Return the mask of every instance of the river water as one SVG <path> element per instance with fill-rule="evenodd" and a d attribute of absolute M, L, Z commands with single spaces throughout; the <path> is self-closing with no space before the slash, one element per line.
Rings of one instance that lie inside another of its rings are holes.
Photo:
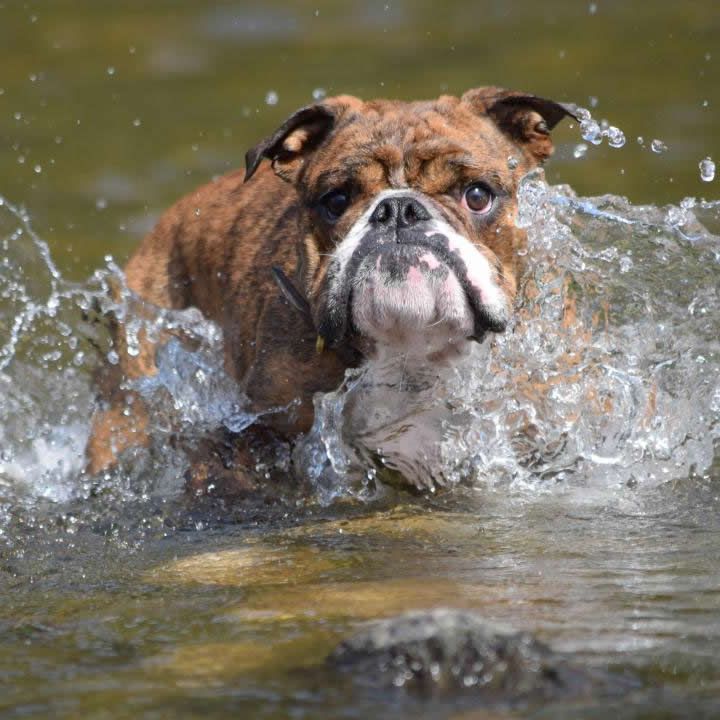
<path fill-rule="evenodd" d="M 217 362 L 220 333 L 193 312 L 161 313 L 143 321 L 150 332 L 166 328 L 192 340 L 192 350 L 176 342 L 162 350 L 160 376 L 141 388 L 154 409 L 154 444 L 102 477 L 85 477 L 83 452 L 94 404 L 92 373 L 99 363 L 115 361 L 103 314 L 123 316 L 130 344 L 141 328 L 130 297 L 111 303 L 107 283 L 123 281 L 119 265 L 153 215 L 176 195 L 229 165 L 226 149 L 239 143 L 222 120 L 207 137 L 198 133 L 209 115 L 177 114 L 176 137 L 157 132 L 188 86 L 203 93 L 217 80 L 216 114 L 243 85 L 224 71 L 234 42 L 243 63 L 256 52 L 265 61 L 237 111 L 262 105 L 269 112 L 299 91 L 277 79 L 303 43 L 318 69 L 302 92 L 344 84 L 365 95 L 379 91 L 331 4 L 247 9 L 181 3 L 172 17 L 150 9 L 105 16 L 80 2 L 75 15 L 0 5 L 13 70 L 0 84 L 1 128 L 13 169 L 0 175 L 0 702 L 2 717 L 408 717 L 717 717 L 720 712 L 720 208 L 714 184 L 701 181 L 697 164 L 713 150 L 674 139 L 670 126 L 645 115 L 642 145 L 621 120 L 628 142 L 618 150 L 606 126 L 565 129 L 553 175 L 527 177 L 521 192 L 519 221 L 531 238 L 515 326 L 475 352 L 436 393 L 449 415 L 428 475 L 443 480 L 419 495 L 400 489 L 343 434 L 341 417 L 363 377 L 351 374 L 342 390 L 316 399 L 317 422 L 296 460 L 311 491 L 234 507 L 187 496 L 183 490 L 184 455 L 173 440 L 179 431 L 190 442 L 201 429 L 221 425 L 237 431 L 255 420 Z M 489 620 L 531 632 L 578 663 L 633 678 L 623 695 L 484 709 L 462 698 L 418 698 L 399 691 L 363 692 L 323 664 L 332 647 L 368 620 L 441 605 L 472 610 Z M 428 54 L 456 43 L 442 60 L 467 85 L 473 40 L 460 32 L 461 3 L 450 3 L 447 16 L 423 9 L 423 25 L 408 25 L 405 5 L 391 3 L 354 16 L 383 54 L 391 52 L 379 40 L 395 27 L 399 47 L 416 46 Z M 558 30 L 553 43 L 581 68 L 583 23 L 596 22 L 609 32 L 633 26 L 630 16 L 612 25 L 600 4 L 573 19 L 577 45 Z M 350 67 L 363 69 L 358 77 L 339 67 L 330 78 L 322 68 L 333 54 L 323 39 L 344 28 Z M 662 2 L 650 30 L 674 26 L 678 45 L 690 41 Z M 711 74 L 705 30 L 696 29 L 697 68 Z M 516 34 L 521 19 L 495 10 L 485 21 Z M 250 110 L 242 141 L 273 124 Z M 395 66 L 391 94 L 419 93 Z M 693 127 L 704 128 L 704 77 L 700 80 Z M 121 141 L 105 143 L 99 123 L 134 147 L 125 159 Z M 47 90 L 52 79 L 71 94 L 65 106 Z M 290 449 L 278 447 L 267 461 L 287 466 Z M 705 29 L 702 3 L 683 10 Z M 678 89 L 684 82 L 668 64 L 665 82 Z M 93 153 L 80 153 L 78 119 Z M 649 149 L 655 135 L 670 146 L 664 154 Z M 135 169 L 148 159 L 146 178 L 133 177 L 127 159 Z M 567 79 L 575 75 L 556 58 L 549 63 Z M 151 44 L 139 30 L 143 21 L 159 38 Z M 67 66 L 53 68 L 53 54 L 65 50 Z M 443 42 L 423 39 L 430 21 Z"/>
<path fill-rule="evenodd" d="M 718 227 L 720 204 L 689 200 L 672 207 L 634 206 L 615 196 L 585 199 L 536 175 L 523 182 L 519 220 L 530 236 L 524 299 L 512 330 L 477 350 L 434 399 L 452 409 L 432 472 L 444 485 L 416 497 L 385 485 L 376 466 L 364 464 L 338 421 L 358 382 L 317 399 L 318 419 L 301 456 L 311 494 L 269 507 L 208 505 L 183 494 L 184 455 L 168 443 L 169 434 L 222 424 L 237 430 L 253 421 L 218 361 L 219 332 L 192 312 L 158 314 L 148 327 L 170 327 L 194 340 L 192 351 L 176 342 L 162 353 L 159 376 L 142 389 L 154 409 L 155 447 L 130 456 L 121 468 L 96 479 L 83 475 L 83 450 L 93 405 L 92 368 L 115 353 L 100 318 L 103 309 L 125 317 L 130 340 L 139 331 L 130 300 L 116 305 L 106 297 L 108 280 L 123 277 L 112 261 L 85 282 L 66 281 L 26 214 L 3 200 L 3 326 L 11 331 L 2 349 L 2 439 L 0 531 L 3 542 L 2 674 L 8 681 L 3 701 L 20 714 L 66 713 L 118 717 L 140 713 L 251 712 L 258 716 L 366 717 L 378 703 L 397 702 L 399 715 L 416 713 L 412 699 L 355 697 L 341 680 L 315 677 L 332 645 L 361 621 L 416 608 L 447 606 L 478 610 L 483 616 L 533 633 L 587 663 L 631 672 L 643 681 L 617 711 L 694 703 L 701 715 L 717 711 L 720 590 L 720 467 L 712 462 L 720 433 L 720 240 L 707 228 Z M 457 710 L 452 701 L 436 702 L 431 713 L 444 718 Z M 279 447 L 272 462 L 288 463 L 287 450 Z M 551 716 L 578 710 L 560 705 Z"/>

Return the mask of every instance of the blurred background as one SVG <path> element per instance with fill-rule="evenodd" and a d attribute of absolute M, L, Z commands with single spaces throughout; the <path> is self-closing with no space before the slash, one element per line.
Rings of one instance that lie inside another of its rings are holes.
<path fill-rule="evenodd" d="M 473 86 L 496 84 L 578 104 L 623 130 L 628 142 L 620 149 L 583 143 L 577 124 L 557 130 L 558 151 L 547 172 L 551 181 L 570 183 L 580 195 L 622 194 L 639 203 L 676 202 L 686 196 L 717 198 L 720 181 L 702 182 L 698 166 L 706 155 L 720 161 L 720 11 L 717 0 L 593 1 L 535 0 L 346 0 L 167 0 L 108 2 L 93 0 L 0 1 L 0 196 L 28 209 L 37 232 L 49 242 L 61 270 L 72 278 L 83 278 L 109 254 L 122 262 L 164 208 L 191 188 L 242 164 L 245 150 L 278 125 L 294 109 L 326 94 L 351 93 L 362 97 L 389 96 L 408 99 L 460 93 Z"/>

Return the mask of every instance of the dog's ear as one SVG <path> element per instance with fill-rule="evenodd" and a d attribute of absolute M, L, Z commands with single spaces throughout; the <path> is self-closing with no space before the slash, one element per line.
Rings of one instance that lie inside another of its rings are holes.
<path fill-rule="evenodd" d="M 339 96 L 320 103 L 301 108 L 292 115 L 270 136 L 246 153 L 246 170 L 245 181 L 249 180 L 256 171 L 263 158 L 271 159 L 274 170 L 280 177 L 288 181 L 293 181 L 308 154 L 315 150 L 327 137 L 340 117 L 349 109 L 361 104 L 358 99 L 348 96 Z"/>
<path fill-rule="evenodd" d="M 577 119 L 575 106 L 558 102 L 519 92 L 493 87 L 484 87 L 468 91 L 462 97 L 462 102 L 471 106 L 474 111 L 489 116 L 501 130 L 509 136 L 516 143 L 528 151 L 538 163 L 544 162 L 553 152 L 553 144 L 549 133 L 564 117 L 569 116 Z"/>

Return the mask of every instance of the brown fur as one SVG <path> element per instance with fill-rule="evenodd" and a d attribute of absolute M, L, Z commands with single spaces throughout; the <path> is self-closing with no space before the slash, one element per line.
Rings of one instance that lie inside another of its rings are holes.
<path fill-rule="evenodd" d="M 551 127 L 568 111 L 552 102 L 492 87 L 468 92 L 462 99 L 444 96 L 434 101 L 409 103 L 381 100 L 366 102 L 343 95 L 297 112 L 277 133 L 249 153 L 246 173 L 235 171 L 187 195 L 166 212 L 126 265 L 127 286 L 147 302 L 165 308 L 195 307 L 224 330 L 224 365 L 260 411 L 298 401 L 295 413 L 268 415 L 264 427 L 286 438 L 308 431 L 313 421 L 312 395 L 337 388 L 347 368 L 358 362 L 364 350 L 363 339 L 347 339 L 322 353 L 316 351 L 317 333 L 280 294 L 269 269 L 278 265 L 308 299 L 316 327 L 320 324 L 328 255 L 377 193 L 387 188 L 411 187 L 436 199 L 452 224 L 462 230 L 492 262 L 508 295 L 514 295 L 524 233 L 514 226 L 515 196 L 520 178 L 553 151 L 546 127 Z M 90 472 L 97 473 L 113 464 L 118 454 L 129 447 L 146 443 L 147 412 L 137 397 L 130 418 L 121 412 L 126 394 L 107 387 L 103 392 L 109 408 L 97 414 L 88 451 Z M 492 226 L 478 228 L 459 204 L 464 186 L 480 178 L 489 178 L 503 193 L 502 211 Z M 314 209 L 319 196 L 345 183 L 352 183 L 353 203 L 333 227 L 327 225 Z M 120 376 L 134 378 L 154 373 L 154 346 L 144 343 L 139 357 L 132 357 L 120 346 Z M 190 484 L 195 490 L 212 482 L 212 471 L 201 463 Z M 236 469 L 239 488 L 253 486 L 242 469 Z M 273 163 L 257 167 L 263 156 Z"/>

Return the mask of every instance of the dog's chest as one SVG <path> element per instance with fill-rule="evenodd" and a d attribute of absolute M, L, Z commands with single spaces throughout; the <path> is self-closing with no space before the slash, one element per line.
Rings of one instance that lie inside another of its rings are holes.
<path fill-rule="evenodd" d="M 429 488 L 443 483 L 441 448 L 448 424 L 453 414 L 449 393 L 458 369 L 458 365 L 434 364 L 426 361 L 421 364 L 409 357 L 400 355 L 380 361 L 370 361 L 350 386 L 345 399 L 343 434 L 356 450 L 379 461 L 385 466 L 397 471 L 420 488 Z"/>

